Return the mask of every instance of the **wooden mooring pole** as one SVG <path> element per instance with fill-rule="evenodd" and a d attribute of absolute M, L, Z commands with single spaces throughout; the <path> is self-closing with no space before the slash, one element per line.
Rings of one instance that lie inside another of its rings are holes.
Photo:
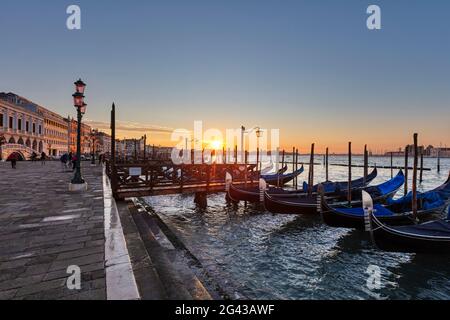
<path fill-rule="evenodd" d="M 282 158 L 281 169 L 283 169 L 285 165 L 285 151 L 283 148 L 282 154 Z M 277 185 L 278 187 L 282 187 L 280 181 L 281 183 L 280 179 L 280 175 L 278 175 L 277 180 Z M 280 159 L 276 160 L 279 161 L 279 160 Z"/>
<path fill-rule="evenodd" d="M 352 144 L 350 141 L 348 144 L 348 160 L 349 164 L 348 177 L 348 202 L 350 206 L 352 199 L 351 189 L 353 187 L 351 186 L 352 174 Z"/>
<path fill-rule="evenodd" d="M 413 138 L 414 140 L 414 162 L 413 169 L 412 190 L 412 209 L 414 218 L 417 219 L 417 182 L 418 162 L 418 135 L 419 134 L 415 133 Z"/>
<path fill-rule="evenodd" d="M 326 167 L 325 168 L 326 177 L 325 180 L 328 181 L 329 181 L 329 148 L 327 147 L 326 149 L 325 164 Z"/>
<path fill-rule="evenodd" d="M 295 151 L 295 147 L 293 147 L 292 150 L 292 173 L 294 173 L 296 169 L 295 168 L 296 156 Z M 295 188 L 295 177 L 292 181 L 292 187 Z"/>
<path fill-rule="evenodd" d="M 420 177 L 419 182 L 422 183 L 423 181 L 423 172 L 424 166 L 423 168 L 424 164 L 424 157 L 423 148 L 420 153 Z"/>
<path fill-rule="evenodd" d="M 111 113 L 111 126 L 110 124 L 111 132 L 111 141 L 112 139 L 111 148 L 111 164 L 114 165 L 115 165 L 115 160 L 116 156 L 115 151 L 116 147 L 115 138 L 115 105 L 113 102 Z"/>
<path fill-rule="evenodd" d="M 391 172 L 391 180 L 393 177 L 393 152 L 390 152 L 390 156 Z"/>
<path fill-rule="evenodd" d="M 441 152 L 441 148 L 438 149 L 437 158 L 437 172 L 440 173 L 440 160 Z"/>
<path fill-rule="evenodd" d="M 259 158 L 260 154 L 259 147 L 257 147 L 256 163 L 256 167 L 258 172 L 259 170 L 259 163 L 260 159 Z"/>
<path fill-rule="evenodd" d="M 367 182 L 368 170 L 368 154 L 367 145 L 365 145 L 364 150 L 364 176 L 363 181 L 365 186 Z"/>
<path fill-rule="evenodd" d="M 115 105 L 113 102 L 112 106 L 111 115 L 111 187 L 113 195 L 113 197 L 116 197 L 117 185 L 117 180 L 116 159 L 116 154 L 115 123 Z"/>
<path fill-rule="evenodd" d="M 227 163 L 226 156 L 225 146 L 224 148 L 223 146 L 222 151 L 222 163 L 225 164 Z"/>
<path fill-rule="evenodd" d="M 295 172 L 295 147 L 293 147 L 292 152 L 292 163 L 293 167 L 292 168 L 292 172 Z"/>
<path fill-rule="evenodd" d="M 406 146 L 405 149 L 405 160 L 404 173 L 405 177 L 404 190 L 404 195 L 406 196 L 408 192 L 408 164 L 409 150 L 409 146 Z"/>
<path fill-rule="evenodd" d="M 309 196 L 312 196 L 314 180 L 314 153 L 315 145 L 314 142 L 311 146 L 311 150 L 309 168 L 308 189 L 308 192 Z"/>
<path fill-rule="evenodd" d="M 295 171 L 299 170 L 298 169 L 298 161 L 299 153 L 298 149 L 296 149 L 295 166 Z M 295 188 L 297 191 L 298 187 L 298 176 L 299 175 L 295 176 Z"/>

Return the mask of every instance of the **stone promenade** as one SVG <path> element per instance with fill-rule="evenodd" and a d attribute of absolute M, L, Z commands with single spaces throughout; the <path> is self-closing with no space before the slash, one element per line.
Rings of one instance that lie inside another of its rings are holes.
<path fill-rule="evenodd" d="M 47 162 L 46 166 L 38 162 L 18 162 L 16 170 L 11 169 L 10 163 L 0 163 L 0 299 L 106 299 L 105 245 L 104 206 L 102 171 L 101 166 L 91 167 L 88 162 L 83 164 L 83 176 L 90 186 L 88 192 L 80 193 L 68 193 L 68 184 L 73 174 L 63 170 L 60 162 Z M 66 269 L 73 264 L 81 268 L 81 290 L 68 290 L 67 285 L 68 274 Z"/>
<path fill-rule="evenodd" d="M 86 300 L 126 300 L 149 299 L 192 300 L 221 299 L 223 295 L 205 274 L 201 264 L 152 211 L 135 198 L 116 203 L 112 197 L 109 181 L 104 175 L 102 166 L 91 166 L 89 162 L 84 162 L 82 166 L 83 177 L 88 183 L 88 192 L 68 192 L 73 173 L 63 169 L 59 161 L 45 163 L 17 162 L 17 169 L 12 169 L 9 163 L 0 162 L 0 300 L 13 299 L 53 300 L 57 299 Z M 71 270 L 75 267 L 81 271 L 80 281 L 81 287 L 69 289 L 68 284 L 73 284 Z"/>

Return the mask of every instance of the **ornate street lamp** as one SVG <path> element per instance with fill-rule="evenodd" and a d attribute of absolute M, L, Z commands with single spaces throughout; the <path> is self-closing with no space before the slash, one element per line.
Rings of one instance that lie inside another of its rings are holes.
<path fill-rule="evenodd" d="M 80 78 L 78 81 L 74 83 L 77 91 L 73 95 L 74 105 L 77 110 L 77 140 L 76 169 L 74 177 L 71 182 L 72 184 L 77 185 L 86 184 L 81 174 L 81 125 L 82 117 L 85 113 L 87 104 L 84 101 L 84 97 L 85 99 L 84 93 L 86 85 Z"/>
<path fill-rule="evenodd" d="M 257 133 L 256 134 L 257 140 L 257 145 L 259 149 L 259 140 L 263 135 L 264 132 L 260 127 L 256 126 L 248 130 L 246 130 L 245 126 L 241 126 L 241 160 L 243 164 L 244 162 L 244 143 L 245 145 L 244 136 L 245 134 L 249 134 L 253 132 Z M 259 152 L 258 151 L 257 160 L 258 160 L 259 156 Z M 257 165 L 258 167 L 258 163 L 259 161 L 257 161 Z"/>
<path fill-rule="evenodd" d="M 87 104 L 83 103 L 84 104 L 80 107 L 80 111 L 83 116 L 86 112 Z"/>
<path fill-rule="evenodd" d="M 84 94 L 85 89 L 86 85 L 80 78 L 79 80 L 74 83 L 76 87 L 76 92 L 79 93 Z"/>
<path fill-rule="evenodd" d="M 263 131 L 258 127 L 257 126 L 256 131 L 257 138 L 261 138 L 263 133 Z"/>

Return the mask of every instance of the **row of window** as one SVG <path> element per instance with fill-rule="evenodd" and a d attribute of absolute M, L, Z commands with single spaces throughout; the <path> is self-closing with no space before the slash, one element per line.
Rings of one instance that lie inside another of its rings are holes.
<path fill-rule="evenodd" d="M 25 121 L 25 126 L 23 126 L 23 121 L 20 117 L 17 122 L 17 130 L 25 130 L 26 132 L 30 132 L 34 133 L 38 132 L 38 134 L 42 135 L 42 127 L 40 124 L 37 128 L 36 123 L 32 123 L 32 127 L 30 129 L 30 125 L 29 121 Z M 14 117 L 10 116 L 9 119 L 8 128 L 13 129 L 14 129 Z M 3 114 L 0 114 L 0 127 L 3 127 L 4 119 L 4 118 Z"/>
<path fill-rule="evenodd" d="M 67 139 L 67 133 L 60 132 L 55 130 L 47 129 L 45 129 L 45 134 L 49 136 L 58 137 L 62 138 L 63 139 Z"/>
<path fill-rule="evenodd" d="M 49 145 L 55 146 L 58 145 L 66 145 L 67 147 L 67 142 L 60 141 L 56 140 L 46 139 L 46 143 Z"/>
<path fill-rule="evenodd" d="M 35 123 L 32 123 L 31 129 L 29 121 L 25 121 L 25 127 L 23 124 L 23 120 L 24 119 L 20 118 L 18 119 L 17 120 L 17 130 L 24 130 L 27 132 L 34 133 L 38 132 L 39 135 L 43 134 L 42 133 L 42 125 L 39 125 L 37 128 Z M 51 135 L 56 137 L 67 138 L 67 134 L 54 130 L 46 129 L 45 131 L 46 135 Z M 64 126 L 57 123 L 57 122 L 45 120 L 46 124 L 55 126 L 59 128 L 67 130 L 67 125 L 65 128 Z M 9 122 L 7 126 L 8 128 L 13 129 L 14 127 L 14 117 L 10 116 L 9 118 Z M 0 113 L 0 127 L 4 127 L 4 115 Z"/>
<path fill-rule="evenodd" d="M 68 126 L 51 120 L 47 119 L 46 118 L 45 122 L 47 125 L 55 127 L 66 130 L 68 130 Z"/>

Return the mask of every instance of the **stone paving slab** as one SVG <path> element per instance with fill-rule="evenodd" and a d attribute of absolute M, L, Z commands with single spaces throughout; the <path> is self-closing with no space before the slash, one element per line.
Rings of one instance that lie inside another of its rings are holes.
<path fill-rule="evenodd" d="M 0 299 L 106 299 L 105 246 L 104 223 L 104 207 L 102 173 L 102 167 L 92 167 L 87 163 L 83 163 L 83 175 L 90 189 L 84 193 L 69 193 L 68 186 L 73 174 L 69 172 L 63 172 L 60 162 L 47 162 L 46 166 L 39 163 L 19 162 L 16 170 L 11 169 L 10 164 L 0 162 Z M 81 290 L 68 290 L 67 285 L 68 274 L 66 268 L 71 265 L 78 265 L 81 269 Z"/>

